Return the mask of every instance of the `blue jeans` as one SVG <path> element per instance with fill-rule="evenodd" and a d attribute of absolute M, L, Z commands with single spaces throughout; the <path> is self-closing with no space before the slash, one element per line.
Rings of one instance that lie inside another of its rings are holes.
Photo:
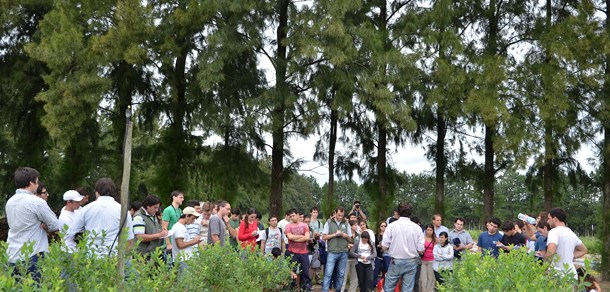
<path fill-rule="evenodd" d="M 39 283 L 41 278 L 41 273 L 38 264 L 39 259 L 44 258 L 44 253 L 40 252 L 31 256 L 27 262 L 27 267 L 25 271 L 26 274 L 30 274 L 32 278 L 35 282 Z M 12 272 L 12 276 L 17 278 L 17 282 L 21 281 L 18 277 L 23 276 L 23 271 L 21 271 L 19 265 L 22 265 L 26 263 L 26 261 L 23 261 L 19 263 L 9 263 L 9 267 L 13 268 Z"/>
<path fill-rule="evenodd" d="M 413 259 L 393 259 L 390 264 L 389 268 L 386 274 L 384 285 L 384 291 L 394 291 L 399 278 L 402 278 L 402 285 L 401 290 L 402 292 L 413 291 L 414 284 L 415 280 L 415 275 L 417 268 L 418 264 L 420 260 L 418 257 Z"/>
<path fill-rule="evenodd" d="M 300 254 L 292 253 L 291 262 L 296 262 L 298 268 L 300 272 L 300 284 L 303 289 L 308 290 L 312 290 L 312 285 L 311 280 L 309 276 L 309 271 L 310 265 L 309 258 L 308 254 Z M 297 289 L 299 288 L 301 287 L 297 287 Z"/>
<path fill-rule="evenodd" d="M 373 275 L 373 284 L 376 285 L 379 280 L 379 272 L 381 272 L 383 276 L 381 277 L 385 277 L 385 272 L 386 274 L 391 259 L 389 256 L 385 256 L 382 258 L 377 257 L 375 260 L 375 265 Z"/>
<path fill-rule="evenodd" d="M 346 270 L 348 253 L 346 252 L 335 253 L 329 252 L 327 255 L 326 265 L 324 269 L 324 276 L 322 290 L 323 292 L 327 292 L 330 288 L 331 278 L 333 278 L 333 271 L 336 270 L 336 274 L 333 280 L 335 287 L 334 286 L 335 291 L 341 291 L 341 286 L 343 282 L 343 278 Z"/>

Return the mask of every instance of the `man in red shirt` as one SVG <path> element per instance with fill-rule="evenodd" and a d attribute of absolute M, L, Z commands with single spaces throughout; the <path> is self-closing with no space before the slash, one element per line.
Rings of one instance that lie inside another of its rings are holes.
<path fill-rule="evenodd" d="M 309 261 L 307 243 L 310 238 L 310 233 L 308 225 L 300 221 L 299 217 L 295 211 L 291 211 L 290 216 L 291 222 L 285 226 L 285 232 L 289 242 L 288 249 L 291 252 L 292 256 L 291 260 L 298 263 L 298 267 L 300 272 L 300 280 L 301 288 L 309 292 L 312 288 L 311 280 L 309 276 Z"/>

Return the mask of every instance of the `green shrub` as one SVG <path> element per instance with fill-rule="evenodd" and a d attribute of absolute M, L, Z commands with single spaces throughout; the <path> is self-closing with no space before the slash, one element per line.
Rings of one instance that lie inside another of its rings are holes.
<path fill-rule="evenodd" d="M 573 291 L 573 286 L 577 284 L 573 278 L 567 277 L 562 277 L 553 269 L 549 267 L 548 263 L 540 264 L 522 248 L 518 250 L 514 250 L 507 254 L 501 252 L 498 259 L 488 256 L 482 256 L 479 254 L 467 254 L 463 256 L 461 261 L 455 261 L 454 268 L 452 274 L 445 273 L 444 277 L 446 281 L 443 285 L 438 286 L 438 291 Z"/>
<path fill-rule="evenodd" d="M 39 261 L 42 278 L 38 285 L 28 274 L 15 278 L 11 274 L 13 268 L 9 268 L 5 242 L 0 243 L 0 262 L 6 267 L 0 274 L 0 291 L 7 291 L 131 291 L 272 291 L 282 289 L 290 283 L 291 265 L 287 259 L 273 260 L 254 253 L 239 253 L 230 248 L 213 247 L 202 249 L 185 262 L 188 267 L 180 272 L 178 265 L 170 267 L 162 260 L 159 252 L 150 256 L 150 260 L 132 251 L 127 256 L 124 279 L 119 278 L 117 270 L 118 261 L 116 256 L 97 257 L 92 251 L 92 243 L 84 238 L 79 244 L 79 250 L 71 254 L 66 252 L 60 243 L 52 243 L 44 258 Z M 23 249 L 28 254 L 26 250 L 32 250 L 30 246 Z M 25 263 L 20 266 L 25 269 Z"/>
<path fill-rule="evenodd" d="M 587 248 L 589 254 L 601 254 L 602 248 L 602 243 L 600 239 L 596 237 L 585 236 L 581 237 L 580 238 Z"/>

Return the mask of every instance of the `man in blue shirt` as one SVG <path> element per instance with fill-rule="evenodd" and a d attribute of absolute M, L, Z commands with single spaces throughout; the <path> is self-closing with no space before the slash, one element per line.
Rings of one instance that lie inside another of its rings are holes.
<path fill-rule="evenodd" d="M 481 252 L 487 251 L 491 255 L 497 258 L 499 254 L 498 248 L 498 244 L 501 244 L 502 236 L 498 231 L 499 226 L 501 225 L 501 220 L 495 217 L 491 217 L 488 221 L 486 225 L 488 231 L 481 233 L 477 241 L 478 251 Z"/>

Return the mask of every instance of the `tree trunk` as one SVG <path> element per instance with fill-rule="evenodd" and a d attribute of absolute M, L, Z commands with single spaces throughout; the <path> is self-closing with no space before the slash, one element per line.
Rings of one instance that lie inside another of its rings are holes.
<path fill-rule="evenodd" d="M 602 161 L 603 173 L 602 184 L 603 200 L 601 231 L 602 236 L 601 240 L 602 244 L 602 254 L 601 267 L 600 269 L 602 278 L 607 281 L 610 280 L 610 121 L 605 113 L 610 109 L 610 54 L 606 54 L 605 59 L 605 77 L 603 91 L 603 111 L 601 120 L 604 127 L 604 135 Z M 606 21 L 605 25 L 606 33 L 610 33 L 610 13 L 606 12 Z M 610 8 L 610 0 L 606 0 L 606 9 Z"/>
<path fill-rule="evenodd" d="M 284 102 L 288 97 L 288 87 L 286 78 L 287 66 L 287 51 L 286 42 L 288 27 L 288 16 L 289 0 L 278 0 L 278 5 L 277 10 L 279 14 L 279 21 L 276 33 L 277 37 L 276 81 L 275 103 L 275 107 L 272 113 L 273 125 L 272 135 L 273 141 L 272 158 L 271 193 L 269 198 L 270 216 L 277 216 L 279 219 L 282 210 L 284 169 L 283 165 L 284 153 L 284 143 L 285 135 L 284 133 L 285 113 L 286 108 Z"/>
<path fill-rule="evenodd" d="M 495 178 L 494 159 L 495 155 L 494 151 L 493 138 L 495 135 L 495 129 L 489 126 L 485 126 L 485 147 L 484 176 L 482 180 L 483 184 L 483 195 L 484 213 L 485 219 L 492 217 L 494 213 L 494 186 Z"/>
<path fill-rule="evenodd" d="M 552 130 L 550 126 L 546 124 L 545 129 L 545 136 L 544 140 L 545 146 L 545 150 L 544 159 L 545 163 L 543 167 L 544 193 L 544 210 L 550 210 L 553 206 L 553 174 L 554 170 L 553 159 L 554 155 L 553 151 L 552 138 Z"/>
<path fill-rule="evenodd" d="M 437 115 L 437 130 L 436 153 L 436 175 L 435 179 L 436 183 L 435 200 L 435 213 L 440 214 L 444 216 L 445 207 L 444 204 L 444 185 L 445 181 L 444 176 L 446 168 L 445 145 L 444 143 L 446 135 L 446 125 L 442 109 L 439 109 Z"/>
<path fill-rule="evenodd" d="M 379 201 L 377 202 L 378 218 L 377 222 L 381 222 L 385 220 L 386 212 L 385 208 L 390 204 L 387 199 L 388 195 L 387 194 L 387 160 L 386 156 L 387 152 L 387 131 L 384 125 L 378 121 L 377 125 L 379 134 L 377 163 L 378 175 Z"/>
<path fill-rule="evenodd" d="M 330 117 L 330 131 L 329 144 L 328 169 L 329 173 L 328 180 L 327 199 L 327 203 L 330 207 L 330 210 L 332 210 L 334 206 L 333 193 L 334 195 L 334 174 L 335 152 L 337 136 L 338 120 L 338 115 L 337 110 L 332 109 Z"/>
<path fill-rule="evenodd" d="M 553 160 L 555 156 L 553 149 L 553 131 L 549 121 L 545 121 L 545 130 L 544 139 L 545 147 L 543 172 L 544 188 L 544 209 L 548 211 L 553 207 L 553 177 L 554 169 Z M 552 13 L 552 5 L 551 0 L 546 0 L 545 11 L 546 9 L 545 22 L 547 29 L 551 29 Z M 545 63 L 550 65 L 551 58 L 550 53 L 545 52 Z M 545 95 L 543 98 L 547 98 Z"/>
<path fill-rule="evenodd" d="M 495 124 L 491 125 L 487 123 L 485 125 L 485 151 L 484 172 L 482 181 L 483 183 L 483 192 L 484 214 L 485 220 L 493 216 L 494 210 L 494 194 L 495 172 L 494 164 L 495 154 L 493 138 L 495 137 L 496 133 Z M 488 15 L 489 28 L 488 35 L 488 42 L 486 48 L 486 53 L 492 56 L 496 56 L 498 53 L 498 45 L 497 41 L 498 35 L 498 18 L 496 13 L 497 0 L 490 0 Z"/>
<path fill-rule="evenodd" d="M 603 185 L 602 190 L 603 194 L 602 223 L 601 221 L 602 235 L 601 241 L 602 243 L 602 260 L 600 269 L 602 278 L 607 281 L 610 280 L 610 121 L 606 121 L 604 128 L 604 141 L 603 145 L 604 149 L 603 154 Z M 605 97 L 606 107 L 610 107 L 610 90 L 606 90 Z M 606 68 L 606 83 L 610 82 L 610 73 Z M 607 87 L 610 87 L 608 83 Z"/>

